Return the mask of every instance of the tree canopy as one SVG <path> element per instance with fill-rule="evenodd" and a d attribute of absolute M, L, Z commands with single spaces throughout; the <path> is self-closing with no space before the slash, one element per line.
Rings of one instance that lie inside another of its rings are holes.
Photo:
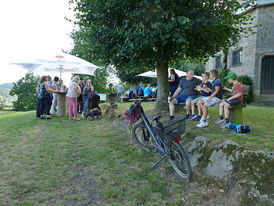
<path fill-rule="evenodd" d="M 9 93 L 11 97 L 12 96 L 17 95 L 17 100 L 13 102 L 14 110 L 19 111 L 27 111 L 34 110 L 36 109 L 37 101 L 37 94 L 36 89 L 38 85 L 39 80 L 39 76 L 35 76 L 31 73 L 27 73 L 24 77 L 20 79 L 15 83 L 14 84 L 13 88 L 12 88 Z"/>
<path fill-rule="evenodd" d="M 160 108 L 165 103 L 168 95 L 167 74 L 168 65 L 173 62 L 188 58 L 195 59 L 203 59 L 212 56 L 217 52 L 229 46 L 232 41 L 237 41 L 246 27 L 248 20 L 248 16 L 238 15 L 235 13 L 242 5 L 236 0 L 143 0 L 69 0 L 74 9 L 76 19 L 75 23 L 79 26 L 79 30 L 74 33 L 78 40 L 78 44 L 83 46 L 89 55 L 105 64 L 110 64 L 116 66 L 116 68 L 127 71 L 136 68 L 157 68 L 158 82 L 158 91 L 157 104 Z"/>

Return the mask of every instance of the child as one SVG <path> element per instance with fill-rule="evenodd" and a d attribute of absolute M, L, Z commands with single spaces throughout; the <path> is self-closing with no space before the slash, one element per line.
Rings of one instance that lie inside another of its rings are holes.
<path fill-rule="evenodd" d="M 221 102 L 222 96 L 222 84 L 220 80 L 219 78 L 218 80 L 219 72 L 219 71 L 215 69 L 210 71 L 210 78 L 212 81 L 212 88 L 211 95 L 208 97 L 203 98 L 201 101 L 199 101 L 198 105 L 202 108 L 203 114 L 201 121 L 201 123 L 196 126 L 200 128 L 205 127 L 208 125 L 207 119 L 208 111 L 208 107 Z"/>
<path fill-rule="evenodd" d="M 230 92 L 232 92 L 232 96 L 226 100 L 225 100 L 220 103 L 219 110 L 219 117 L 215 123 L 218 124 L 222 122 L 221 128 L 226 128 L 229 124 L 229 107 L 233 105 L 241 104 L 243 101 L 243 88 L 242 84 L 237 81 L 237 76 L 235 73 L 231 72 L 224 78 L 227 79 L 228 79 L 229 83 L 232 83 L 233 85 L 232 89 L 231 89 L 224 87 L 224 90 L 226 90 Z M 223 119 L 223 112 L 225 115 L 225 119 Z"/>
<path fill-rule="evenodd" d="M 201 100 L 205 97 L 209 96 L 211 95 L 212 85 L 208 80 L 209 80 L 210 74 L 209 72 L 204 72 L 202 75 L 202 84 L 198 86 L 196 86 L 195 90 L 197 90 L 201 92 L 201 96 L 191 101 L 191 105 L 192 113 L 189 118 L 189 120 L 192 120 L 196 118 L 197 116 L 196 122 L 200 122 L 201 118 L 202 118 L 201 113 L 201 109 L 198 103 Z M 195 104 L 197 104 L 198 110 L 198 117 L 195 113 Z"/>

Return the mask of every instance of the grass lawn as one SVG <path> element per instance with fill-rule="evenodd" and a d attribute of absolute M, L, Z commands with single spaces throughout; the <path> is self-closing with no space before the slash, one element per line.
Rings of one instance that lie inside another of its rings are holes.
<path fill-rule="evenodd" d="M 140 151 L 139 147 L 126 135 L 110 127 L 105 120 L 100 120 L 91 122 L 82 120 L 80 121 L 68 120 L 68 117 L 55 117 L 51 120 L 42 120 L 35 118 L 35 112 L 0 112 L 0 205 L 119 205 L 181 205 L 186 201 L 194 205 L 204 200 L 207 189 L 201 185 L 203 192 L 195 190 L 188 192 L 196 183 L 188 183 L 182 180 L 173 170 L 167 161 L 163 161 L 159 167 L 155 169 L 149 168 L 159 159 L 148 153 Z"/>
<path fill-rule="evenodd" d="M 197 128 L 196 125 L 197 125 L 195 121 L 187 121 L 187 137 L 191 137 L 199 135 L 204 136 L 212 140 L 211 143 L 213 144 L 221 142 L 224 140 L 229 139 L 244 146 L 244 147 L 248 149 L 259 150 L 274 151 L 274 107 L 251 106 L 249 105 L 245 108 L 243 108 L 243 122 L 251 126 L 253 133 L 246 135 L 235 134 L 235 133 L 227 129 L 220 129 L 219 125 L 215 125 L 215 122 L 218 117 L 218 107 L 209 107 L 209 114 L 210 115 L 209 122 L 209 126 L 205 128 Z M 153 109 L 156 103 L 150 102 L 144 102 L 142 104 L 145 110 Z M 124 111 L 133 103 L 118 103 L 118 110 Z M 184 115 L 186 110 L 182 109 L 176 109 L 181 111 L 178 111 L 175 116 Z"/>

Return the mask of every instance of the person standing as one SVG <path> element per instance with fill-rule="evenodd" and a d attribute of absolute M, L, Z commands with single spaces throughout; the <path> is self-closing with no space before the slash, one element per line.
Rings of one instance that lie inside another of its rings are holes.
<path fill-rule="evenodd" d="M 88 102 L 89 104 L 88 93 L 95 90 L 94 89 L 94 88 L 92 84 L 91 85 L 91 80 L 87 80 L 84 88 L 83 91 L 82 95 L 83 95 L 84 106 L 82 114 L 83 118 L 84 117 L 88 114 Z"/>
<path fill-rule="evenodd" d="M 175 119 L 174 114 L 175 109 L 175 105 L 180 104 L 178 103 L 186 102 L 186 117 L 189 118 L 189 116 L 191 113 L 191 101 L 196 98 L 197 91 L 194 89 L 196 86 L 201 84 L 201 80 L 194 77 L 194 74 L 192 70 L 189 70 L 187 73 L 187 77 L 183 78 L 180 82 L 179 86 L 171 97 L 171 99 L 169 103 L 169 107 L 170 115 L 169 121 L 171 121 Z M 179 94 L 181 91 L 182 89 L 182 94 L 183 95 Z"/>
<path fill-rule="evenodd" d="M 241 104 L 243 101 L 243 85 L 237 80 L 237 76 L 235 73 L 231 72 L 224 78 L 227 79 L 228 79 L 229 83 L 231 83 L 233 84 L 232 89 L 231 89 L 224 87 L 222 88 L 227 91 L 232 92 L 232 96 L 229 98 L 221 102 L 219 108 L 219 117 L 215 123 L 218 124 L 222 122 L 221 128 L 225 128 L 230 124 L 229 119 L 229 107 L 234 105 Z M 224 119 L 223 117 L 223 112 L 225 117 Z"/>
<path fill-rule="evenodd" d="M 180 82 L 179 76 L 178 75 L 175 71 L 174 69 L 170 69 L 170 76 L 168 80 L 169 85 L 170 89 L 170 96 L 172 96 L 178 87 Z"/>
<path fill-rule="evenodd" d="M 83 93 L 83 90 L 85 86 L 83 78 L 81 77 L 78 83 L 79 88 L 80 86 L 81 92 L 77 99 L 78 103 L 79 109 L 76 110 L 80 112 L 78 113 L 82 113 L 84 104 L 82 93 Z"/>
<path fill-rule="evenodd" d="M 39 87 L 38 85 L 37 91 L 38 95 L 37 96 L 39 100 L 39 110 L 40 118 L 43 119 L 51 119 L 50 112 L 50 107 L 49 100 L 51 100 L 51 97 L 50 92 L 55 92 L 55 90 L 51 89 L 48 84 L 48 76 L 45 76 L 43 75 L 40 80 Z M 45 113 L 46 117 L 44 115 Z"/>
<path fill-rule="evenodd" d="M 51 114 L 55 114 L 57 111 L 56 107 L 57 105 L 57 95 L 58 94 L 54 93 L 51 95 L 53 96 L 52 103 L 50 111 Z M 55 76 L 54 79 L 54 81 L 52 83 L 52 87 L 54 90 L 58 90 L 58 87 L 59 89 L 62 83 L 62 80 L 59 81 L 59 77 Z"/>
<path fill-rule="evenodd" d="M 117 86 L 117 99 L 119 103 L 121 100 L 121 96 L 124 90 L 124 89 L 121 83 Z"/>
<path fill-rule="evenodd" d="M 69 105 L 69 118 L 70 120 L 72 119 L 79 120 L 81 119 L 77 118 L 77 97 L 80 95 L 81 91 L 80 87 L 79 87 L 78 83 L 80 80 L 79 76 L 74 76 L 76 77 L 73 77 L 72 81 L 69 86 L 68 91 L 66 95 Z"/>

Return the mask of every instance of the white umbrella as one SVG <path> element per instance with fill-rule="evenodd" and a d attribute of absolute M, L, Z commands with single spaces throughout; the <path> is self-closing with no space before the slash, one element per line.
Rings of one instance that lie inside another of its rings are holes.
<path fill-rule="evenodd" d="M 87 61 L 72 55 L 64 53 L 62 53 L 50 57 L 48 58 L 40 58 L 25 62 L 11 63 L 17 65 L 19 65 L 29 71 L 27 72 L 34 73 L 38 73 L 36 74 L 43 73 L 47 73 L 58 72 L 60 75 L 60 80 L 62 76 L 62 73 L 70 73 L 70 74 L 74 73 L 81 74 L 94 75 L 95 70 L 99 67 Z"/>
<path fill-rule="evenodd" d="M 157 78 L 157 72 L 155 71 L 149 71 L 147 72 L 146 72 L 136 75 L 137 76 L 147 77 L 152 78 Z M 176 73 L 177 73 L 179 77 L 185 76 L 187 75 L 186 72 L 180 70 L 174 69 Z M 199 76 L 194 75 L 194 77 L 201 79 L 203 78 L 200 76 Z"/>

